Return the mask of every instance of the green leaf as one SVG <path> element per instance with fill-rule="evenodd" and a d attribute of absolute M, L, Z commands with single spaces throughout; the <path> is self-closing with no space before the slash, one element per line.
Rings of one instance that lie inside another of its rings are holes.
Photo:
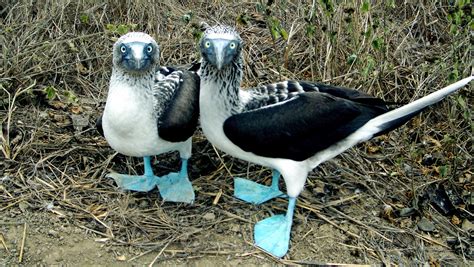
<path fill-rule="evenodd" d="M 370 9 L 370 2 L 366 0 L 365 0 L 362 5 L 361 7 L 361 11 L 364 12 L 368 12 Z"/>
<path fill-rule="evenodd" d="M 444 166 L 441 166 L 438 168 L 440 176 L 442 177 L 446 177 L 448 172 L 448 168 L 445 164 Z"/>
<path fill-rule="evenodd" d="M 181 20 L 187 24 L 190 22 L 193 17 L 193 13 L 194 12 L 190 11 L 188 12 L 181 17 Z"/>
<path fill-rule="evenodd" d="M 367 61 L 366 66 L 362 72 L 362 75 L 366 77 L 372 73 L 375 67 L 375 61 L 370 55 L 367 59 Z"/>
<path fill-rule="evenodd" d="M 89 24 L 89 15 L 88 15 L 84 13 L 82 14 L 81 14 L 79 18 L 82 24 Z"/>
<path fill-rule="evenodd" d="M 383 44 L 383 40 L 380 38 L 374 38 L 376 39 L 372 40 L 372 47 L 376 50 L 380 50 L 382 48 Z"/>
<path fill-rule="evenodd" d="M 277 29 L 273 27 L 271 27 L 271 33 L 274 39 L 277 39 L 281 36 L 280 35 Z"/>
<path fill-rule="evenodd" d="M 355 62 L 356 62 L 357 58 L 357 55 L 355 54 L 351 54 L 347 59 L 347 63 L 351 65 L 352 64 Z"/>
<path fill-rule="evenodd" d="M 238 24 L 244 25 L 248 25 L 250 20 L 250 16 L 248 14 L 244 13 L 238 16 L 236 20 Z"/>
<path fill-rule="evenodd" d="M 316 27 L 313 25 L 307 25 L 306 30 L 306 35 L 311 38 L 312 38 L 316 32 Z"/>
<path fill-rule="evenodd" d="M 67 90 L 69 91 L 65 91 L 64 94 L 66 97 L 68 102 L 71 103 L 77 103 L 78 100 L 76 94 L 75 96 L 74 92 Z"/>
<path fill-rule="evenodd" d="M 281 35 L 284 40 L 288 40 L 288 36 L 289 37 L 287 32 L 284 28 L 280 28 L 280 31 L 279 31 Z"/>
<path fill-rule="evenodd" d="M 127 25 L 121 24 L 117 27 L 116 31 L 118 34 L 123 35 L 129 32 L 129 26 Z"/>
<path fill-rule="evenodd" d="M 334 6 L 331 0 L 320 0 L 321 4 L 325 10 L 326 11 L 326 15 L 332 15 L 334 12 Z"/>
<path fill-rule="evenodd" d="M 387 6 L 394 9 L 395 8 L 396 8 L 395 0 L 388 0 L 387 2 Z"/>
<path fill-rule="evenodd" d="M 368 38 L 372 35 L 372 29 L 370 28 L 368 28 L 366 32 L 362 33 Z"/>
<path fill-rule="evenodd" d="M 467 109 L 467 105 L 463 97 L 459 95 L 457 99 L 458 103 L 463 109 Z"/>
<path fill-rule="evenodd" d="M 456 68 L 449 74 L 448 78 L 450 82 L 454 82 L 458 80 L 459 80 L 459 73 L 457 68 Z"/>
<path fill-rule="evenodd" d="M 106 24 L 106 28 L 108 31 L 115 32 L 116 30 L 116 25 L 112 24 Z"/>
<path fill-rule="evenodd" d="M 48 86 L 43 89 L 43 90 L 46 94 L 46 96 L 48 99 L 49 100 L 54 100 L 52 99 L 56 98 L 57 93 L 55 88 L 52 86 Z"/>

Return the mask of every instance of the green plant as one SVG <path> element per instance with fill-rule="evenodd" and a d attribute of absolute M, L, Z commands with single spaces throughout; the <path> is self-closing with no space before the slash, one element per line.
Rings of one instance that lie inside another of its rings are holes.
<path fill-rule="evenodd" d="M 116 24 L 118 25 L 112 24 L 107 24 L 106 26 L 106 30 L 111 33 L 121 35 L 123 35 L 127 33 L 136 29 L 138 25 L 133 23 L 129 23 L 131 24 Z"/>

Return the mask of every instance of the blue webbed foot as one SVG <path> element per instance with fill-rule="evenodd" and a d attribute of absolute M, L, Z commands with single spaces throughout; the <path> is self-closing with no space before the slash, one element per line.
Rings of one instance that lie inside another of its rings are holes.
<path fill-rule="evenodd" d="M 144 175 L 139 176 L 137 175 L 128 175 L 115 173 L 111 173 L 105 176 L 114 179 L 118 186 L 126 190 L 136 191 L 143 192 L 147 192 L 153 190 L 157 184 L 160 177 L 154 176 L 151 166 L 151 158 L 147 156 L 148 157 L 144 157 Z"/>
<path fill-rule="evenodd" d="M 192 185 L 187 176 L 188 175 L 181 175 L 181 173 L 170 173 L 161 177 L 157 185 L 158 185 L 159 191 L 163 199 L 166 201 L 176 202 L 193 203 L 195 197 Z"/>
<path fill-rule="evenodd" d="M 160 193 L 162 197 L 165 201 L 177 202 L 192 203 L 194 202 L 195 196 L 193 188 L 191 183 L 188 178 L 187 171 L 187 160 L 182 160 L 182 164 L 181 171 L 177 173 L 170 173 L 160 178 L 157 184 Z"/>
<path fill-rule="evenodd" d="M 290 235 L 292 223 L 294 208 L 296 202 L 296 198 L 290 198 L 289 201 L 287 215 L 276 215 L 263 220 L 257 223 L 254 230 L 254 236 L 255 244 L 259 247 L 271 254 L 275 256 L 280 258 L 284 256 L 288 251 L 289 247 Z"/>
<path fill-rule="evenodd" d="M 127 190 L 143 192 L 147 192 L 152 190 L 156 187 L 159 177 L 152 175 L 140 175 L 142 176 L 134 175 L 128 175 L 115 173 L 111 173 L 105 176 L 111 178 L 113 178 L 119 187 Z"/>
<path fill-rule="evenodd" d="M 255 204 L 260 204 L 265 202 L 271 199 L 279 197 L 283 197 L 286 195 L 278 189 L 278 180 L 280 175 L 278 171 L 273 170 L 272 181 L 272 186 L 265 186 L 252 181 L 241 178 L 234 178 L 234 196 L 244 201 Z"/>

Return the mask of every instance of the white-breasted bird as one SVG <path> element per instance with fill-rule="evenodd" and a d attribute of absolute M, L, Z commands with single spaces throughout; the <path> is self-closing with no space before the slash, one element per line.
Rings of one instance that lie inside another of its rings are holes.
<path fill-rule="evenodd" d="M 470 82 L 474 77 L 469 77 L 401 107 L 390 110 L 384 101 L 356 90 L 310 82 L 294 81 L 286 81 L 244 90 L 240 89 L 243 74 L 242 51 L 243 43 L 238 33 L 234 28 L 226 26 L 215 26 L 206 30 L 199 44 L 202 57 L 200 73 L 200 120 L 203 133 L 212 144 L 229 155 L 273 169 L 272 186 L 268 187 L 240 178 L 235 178 L 234 195 L 247 202 L 260 203 L 282 195 L 278 188 L 278 179 L 281 173 L 285 182 L 289 201 L 286 215 L 276 215 L 258 222 L 255 227 L 254 238 L 255 244 L 279 258 L 288 252 L 292 220 L 296 199 L 303 189 L 308 173 L 321 163 L 338 155 L 356 144 L 399 127 L 427 107 L 437 102 Z"/>
<path fill-rule="evenodd" d="M 144 174 L 139 176 L 114 173 L 108 174 L 121 187 L 128 190 L 147 192 L 158 186 L 161 195 L 165 201 L 181 202 L 190 203 L 194 201 L 194 192 L 187 173 L 187 163 L 191 155 L 192 141 L 192 136 L 197 126 L 199 113 L 198 108 L 199 84 L 199 77 L 195 72 L 184 70 L 176 70 L 159 66 L 160 52 L 159 46 L 150 35 L 140 32 L 131 32 L 119 38 L 113 46 L 113 66 L 110 81 L 108 95 L 103 115 L 97 122 L 98 129 L 105 137 L 110 146 L 116 151 L 124 155 L 144 158 Z M 160 177 L 154 176 L 149 157 L 170 151 L 178 151 L 182 160 L 181 171 Z"/>

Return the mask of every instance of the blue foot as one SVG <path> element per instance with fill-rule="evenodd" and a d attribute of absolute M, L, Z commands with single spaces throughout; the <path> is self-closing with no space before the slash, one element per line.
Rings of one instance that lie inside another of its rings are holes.
<path fill-rule="evenodd" d="M 271 199 L 279 197 L 283 197 L 286 195 L 278 189 L 278 180 L 280 175 L 278 171 L 273 170 L 272 181 L 272 186 L 266 186 L 241 178 L 234 178 L 234 196 L 244 201 L 255 204 L 260 204 L 265 202 Z"/>
<path fill-rule="evenodd" d="M 191 183 L 188 178 L 187 171 L 187 160 L 182 160 L 182 165 L 180 173 L 170 173 L 160 178 L 157 184 L 160 193 L 162 197 L 165 201 L 176 202 L 193 203 L 195 198 L 194 190 Z"/>
<path fill-rule="evenodd" d="M 106 175 L 106 177 L 114 179 L 118 186 L 126 190 L 129 190 L 142 192 L 146 192 L 150 191 L 155 188 L 159 178 L 160 177 L 154 176 L 151 166 L 151 157 L 144 157 L 144 175 L 140 176 L 134 175 L 128 175 L 113 173 Z"/>
<path fill-rule="evenodd" d="M 259 247 L 271 254 L 277 257 L 281 258 L 288 252 L 289 246 L 291 228 L 292 224 L 292 220 L 294 209 L 296 202 L 296 198 L 289 198 L 288 210 L 286 215 L 276 215 L 263 220 L 257 223 L 254 230 L 254 236 L 255 244 Z"/>
<path fill-rule="evenodd" d="M 131 175 L 127 175 L 115 173 L 111 173 L 105 176 L 111 178 L 113 178 L 118 186 L 126 190 L 136 191 L 143 192 L 147 192 L 153 190 L 156 186 L 157 183 L 160 178 L 154 175 L 148 176 L 143 175 L 141 176 Z"/>

